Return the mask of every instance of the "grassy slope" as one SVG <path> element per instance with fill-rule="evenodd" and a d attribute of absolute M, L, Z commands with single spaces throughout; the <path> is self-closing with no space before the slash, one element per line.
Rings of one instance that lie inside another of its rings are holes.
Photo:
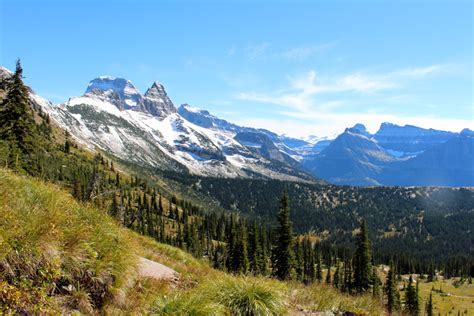
<path fill-rule="evenodd" d="M 438 312 L 442 315 L 457 315 L 458 311 L 463 315 L 474 315 L 474 284 L 470 284 L 466 281 L 462 285 L 456 286 L 454 285 L 454 281 L 460 278 L 454 278 L 449 280 L 440 280 L 433 282 L 420 282 L 420 296 L 422 299 L 423 303 L 422 307 L 424 308 L 427 299 L 432 289 L 439 290 L 441 287 L 442 293 L 438 291 L 433 291 L 433 295 L 434 311 L 437 316 Z"/>
<path fill-rule="evenodd" d="M 27 313 L 40 312 L 47 313 L 73 311 L 88 313 L 101 309 L 109 313 L 142 313 L 155 312 L 159 314 L 215 314 L 242 313 L 248 309 L 261 313 L 294 314 L 299 310 L 339 310 L 369 313 L 375 315 L 381 315 L 380 305 L 369 297 L 350 297 L 342 295 L 331 288 L 320 285 L 305 287 L 298 283 L 285 283 L 261 277 L 233 276 L 213 269 L 203 260 L 197 259 L 179 249 L 156 242 L 119 226 L 101 210 L 80 204 L 58 187 L 0 169 L 0 262 L 0 312 L 22 311 Z M 136 270 L 136 254 L 166 264 L 181 274 L 181 280 L 175 287 L 156 280 L 138 280 Z"/>

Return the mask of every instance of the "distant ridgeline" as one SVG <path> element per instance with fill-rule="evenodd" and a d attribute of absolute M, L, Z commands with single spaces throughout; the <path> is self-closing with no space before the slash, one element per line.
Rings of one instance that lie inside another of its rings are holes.
<path fill-rule="evenodd" d="M 444 271 L 445 276 L 474 274 L 474 251 L 472 247 L 474 220 L 474 194 L 470 189 L 381 187 L 365 188 L 268 179 L 234 178 L 215 178 L 180 172 L 180 167 L 164 170 L 132 160 L 121 163 L 109 154 L 82 150 L 78 139 L 57 125 L 24 85 L 21 79 L 22 70 L 18 63 L 16 73 L 2 79 L 0 95 L 3 99 L 0 105 L 0 163 L 7 168 L 57 183 L 71 192 L 74 197 L 102 208 L 123 225 L 162 242 L 183 248 L 199 258 L 206 257 L 215 268 L 237 273 L 271 274 L 282 279 L 293 278 L 308 282 L 322 279 L 322 267 L 334 267 L 338 273 L 328 275 L 329 282 L 346 292 L 363 292 L 376 285 L 359 279 L 362 258 L 370 255 L 369 263 L 388 263 L 392 260 L 398 273 L 414 272 L 434 275 L 435 269 Z M 122 103 L 124 109 L 139 105 L 151 111 L 160 109 L 152 106 L 152 101 L 165 95 L 160 86 L 155 85 L 145 99 L 129 99 L 137 103 Z M 360 249 L 369 249 L 369 236 L 373 247 L 373 253 L 359 253 Z M 284 169 L 286 175 L 295 175 L 302 171 L 295 169 Z M 287 258 L 289 267 L 278 265 Z M 163 108 L 170 109 L 169 103 L 160 103 Z M 377 282 L 373 274 L 370 282 Z M 131 175 L 130 170 L 135 170 L 137 175 Z M 268 153 L 276 154 L 272 148 Z"/>

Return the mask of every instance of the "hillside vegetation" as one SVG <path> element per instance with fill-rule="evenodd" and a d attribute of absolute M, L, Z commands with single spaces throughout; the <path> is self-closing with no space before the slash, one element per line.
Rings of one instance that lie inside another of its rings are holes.
<path fill-rule="evenodd" d="M 0 217 L 4 219 L 0 224 L 0 308 L 2 313 L 64 313 L 76 311 L 87 313 L 106 311 L 113 313 L 127 312 L 169 314 L 293 314 L 304 311 L 348 311 L 378 315 L 383 312 L 380 304 L 367 296 L 346 296 L 329 287 L 322 285 L 305 286 L 296 282 L 282 282 L 264 277 L 234 276 L 213 269 L 204 261 L 197 259 L 177 248 L 159 243 L 121 227 L 101 209 L 79 203 L 57 186 L 14 174 L 4 169 L 0 169 Z M 182 276 L 177 284 L 167 284 L 162 281 L 149 279 L 139 279 L 137 272 L 137 259 L 139 255 L 164 264 L 176 270 Z"/>

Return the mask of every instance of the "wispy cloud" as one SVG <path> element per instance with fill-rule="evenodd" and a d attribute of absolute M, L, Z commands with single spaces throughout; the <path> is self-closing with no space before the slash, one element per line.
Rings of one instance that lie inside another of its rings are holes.
<path fill-rule="evenodd" d="M 399 87 L 402 81 L 410 78 L 415 79 L 438 72 L 445 68 L 441 65 L 433 65 L 428 67 L 408 68 L 394 71 L 384 74 L 374 74 L 358 72 L 343 75 L 332 78 L 327 78 L 319 80 L 316 72 L 312 70 L 297 76 L 288 76 L 289 88 L 270 93 L 240 92 L 236 97 L 241 100 L 254 101 L 264 103 L 269 103 L 291 108 L 302 111 L 310 109 L 318 106 L 314 96 L 326 93 L 342 93 L 346 92 L 367 93 L 371 93 L 383 90 Z"/>
<path fill-rule="evenodd" d="M 336 45 L 336 42 L 331 42 L 319 44 L 304 45 L 287 48 L 276 48 L 266 41 L 258 44 L 249 45 L 243 49 L 245 57 L 250 60 L 293 60 L 293 61 L 306 59 L 313 56 L 323 53 L 327 51 Z M 236 53 L 236 49 L 234 47 L 229 51 L 232 51 L 232 55 Z"/>
<path fill-rule="evenodd" d="M 412 124 L 427 127 L 443 128 L 449 130 L 456 130 L 462 127 L 472 127 L 472 121 L 460 119 L 445 119 L 432 116 L 403 116 L 392 113 L 383 113 L 366 108 L 359 111 L 354 111 L 354 103 L 349 96 L 353 94 L 370 95 L 376 93 L 380 96 L 381 91 L 400 88 L 407 82 L 414 80 L 420 80 L 424 77 L 435 75 L 449 70 L 448 66 L 439 64 L 422 67 L 403 68 L 385 73 L 375 73 L 357 72 L 330 77 L 317 76 L 316 71 L 312 70 L 296 76 L 287 76 L 288 84 L 282 88 L 270 93 L 254 92 L 241 92 L 236 95 L 236 99 L 266 104 L 276 105 L 280 107 L 273 111 L 275 118 L 255 119 L 244 119 L 241 123 L 263 127 L 300 136 L 316 133 L 320 135 L 342 132 L 349 125 L 361 122 L 374 131 L 378 128 L 381 122 L 388 121 L 400 124 Z M 408 99 L 408 95 L 400 93 L 392 97 L 394 101 Z M 390 95 L 382 94 L 383 98 L 390 98 Z"/>
<path fill-rule="evenodd" d="M 263 42 L 258 44 L 252 45 L 245 47 L 244 52 L 245 56 L 250 60 L 253 60 L 261 58 L 265 55 L 267 51 L 270 46 L 270 44 L 266 42 Z"/>

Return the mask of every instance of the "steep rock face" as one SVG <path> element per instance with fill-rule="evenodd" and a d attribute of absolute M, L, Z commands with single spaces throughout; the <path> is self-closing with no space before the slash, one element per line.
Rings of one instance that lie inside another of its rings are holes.
<path fill-rule="evenodd" d="M 143 102 L 143 97 L 130 81 L 122 78 L 118 78 L 107 76 L 102 76 L 94 79 L 90 82 L 86 90 L 85 94 L 95 96 L 103 100 L 107 100 L 113 104 L 118 108 L 122 110 L 137 108 L 139 104 Z"/>
<path fill-rule="evenodd" d="M 285 162 L 287 157 L 282 154 L 278 148 L 271 140 L 268 136 L 262 133 L 250 132 L 240 132 L 233 138 L 243 145 L 251 149 L 259 154 L 264 157 L 272 160 L 276 160 L 281 162 Z"/>
<path fill-rule="evenodd" d="M 330 182 L 337 184 L 366 185 L 375 185 L 380 184 L 377 179 L 379 175 L 383 170 L 383 166 L 392 162 L 396 159 L 389 155 L 379 146 L 373 141 L 364 135 L 364 132 L 354 128 L 350 128 L 340 135 L 333 141 L 318 155 L 303 161 L 303 165 L 310 170 L 316 175 Z"/>
<path fill-rule="evenodd" d="M 156 82 L 150 87 L 144 95 L 139 92 L 129 80 L 107 76 L 103 76 L 95 79 L 90 82 L 86 90 L 85 95 L 90 97 L 97 98 L 101 100 L 115 105 L 120 110 L 134 110 L 148 113 L 154 116 L 162 118 L 177 111 L 168 96 L 164 88 L 160 83 Z"/>
<path fill-rule="evenodd" d="M 170 98 L 168 96 L 163 85 L 159 82 L 155 81 L 151 87 L 147 90 L 144 96 L 144 101 L 141 105 L 141 110 L 149 113 L 155 116 L 161 116 L 163 117 L 172 113 L 176 113 L 176 109 Z"/>
<path fill-rule="evenodd" d="M 374 136 L 375 139 L 382 148 L 402 153 L 419 153 L 433 146 L 445 142 L 457 134 L 445 131 L 441 131 L 433 129 L 425 129 L 410 125 L 400 126 L 389 123 L 382 123 L 380 128 Z"/>
<path fill-rule="evenodd" d="M 411 159 L 396 163 L 388 167 L 381 178 L 382 183 L 393 185 L 427 185 L 431 186 L 435 185 L 448 186 L 474 186 L 474 135 L 469 135 L 465 133 L 456 136 L 445 142 L 428 149 L 419 155 Z"/>

